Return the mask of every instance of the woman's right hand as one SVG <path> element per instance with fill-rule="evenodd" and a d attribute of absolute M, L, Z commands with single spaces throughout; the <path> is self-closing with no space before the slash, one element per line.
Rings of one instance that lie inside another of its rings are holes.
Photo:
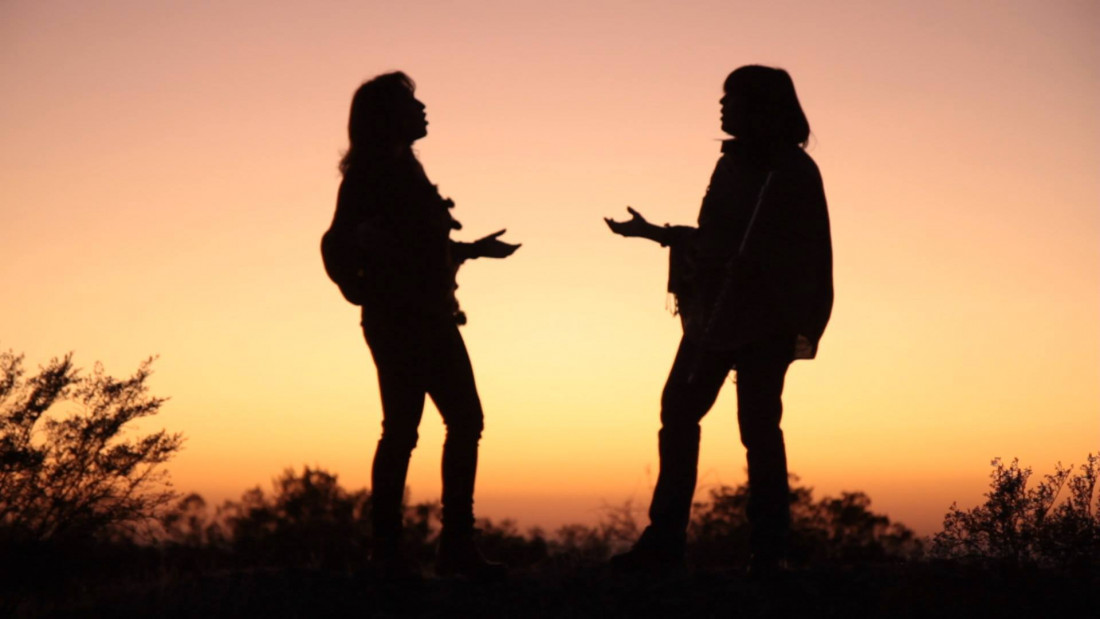
<path fill-rule="evenodd" d="M 480 239 L 471 244 L 472 252 L 474 258 L 483 257 L 501 259 L 512 255 L 522 244 L 512 244 L 504 242 L 498 239 L 506 232 L 506 228 L 494 233 L 486 236 Z"/>
<path fill-rule="evenodd" d="M 626 210 L 632 215 L 631 219 L 621 222 L 617 222 L 610 218 L 606 217 L 604 219 L 611 231 L 616 234 L 626 237 L 641 237 L 653 239 L 655 231 L 658 227 L 653 225 L 646 221 L 644 217 L 628 205 Z"/>

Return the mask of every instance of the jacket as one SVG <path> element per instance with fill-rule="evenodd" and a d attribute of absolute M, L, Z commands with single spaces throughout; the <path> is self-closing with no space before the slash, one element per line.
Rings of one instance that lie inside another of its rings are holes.
<path fill-rule="evenodd" d="M 799 356 L 813 358 L 832 311 L 833 294 L 831 236 L 823 184 L 816 164 L 802 149 L 792 146 L 763 153 L 755 152 L 734 140 L 725 141 L 700 210 L 697 228 L 678 228 L 670 231 L 671 259 L 670 290 L 675 293 L 684 316 L 685 333 L 711 348 L 730 349 L 776 335 L 803 336 L 811 346 Z"/>

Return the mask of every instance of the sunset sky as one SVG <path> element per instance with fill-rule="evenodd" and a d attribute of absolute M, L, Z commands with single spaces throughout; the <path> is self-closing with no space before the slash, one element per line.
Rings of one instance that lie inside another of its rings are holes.
<path fill-rule="evenodd" d="M 416 148 L 431 179 L 456 202 L 464 241 L 501 229 L 524 247 L 506 261 L 475 260 L 459 272 L 459 298 L 470 319 L 464 330 L 486 412 L 477 494 L 478 516 L 516 518 L 521 527 L 595 521 L 606 505 L 646 506 L 657 473 L 658 399 L 678 342 L 680 322 L 666 310 L 667 249 L 610 234 L 602 220 L 632 206 L 657 223 L 693 223 L 719 148 L 718 100 L 725 75 L 743 63 L 777 65 L 791 72 L 814 133 L 808 150 L 823 171 L 833 230 L 836 305 L 817 360 L 796 362 L 788 373 L 784 423 L 791 469 L 819 495 L 863 489 L 875 509 L 924 533 L 936 531 L 949 504 L 975 505 L 986 487 L 992 457 L 1018 458 L 1041 474 L 1100 450 L 1100 145 L 1100 4 L 1093 2 L 817 2 L 485 1 L 197 2 L 2 0 L 0 21 L 0 349 L 26 353 L 29 368 L 70 350 L 86 370 L 99 360 L 115 375 L 127 375 L 154 353 L 153 393 L 172 398 L 146 427 L 185 433 L 187 446 L 169 466 L 176 487 L 220 502 L 303 463 L 330 469 L 349 488 L 365 487 L 381 421 L 376 376 L 353 308 L 325 277 L 317 245 L 332 216 L 351 93 L 365 78 L 400 68 L 415 80 L 431 126 Z M 704 422 L 699 498 L 716 485 L 742 483 L 745 463 L 730 385 Z M 415 500 L 437 498 L 443 426 L 429 404 L 408 480 Z"/>

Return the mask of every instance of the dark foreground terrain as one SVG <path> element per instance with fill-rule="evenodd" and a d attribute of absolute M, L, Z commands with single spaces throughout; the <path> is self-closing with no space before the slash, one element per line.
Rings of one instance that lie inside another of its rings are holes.
<path fill-rule="evenodd" d="M 430 578 L 418 583 L 388 583 L 362 573 L 296 569 L 259 569 L 186 574 L 164 573 L 121 579 L 84 578 L 79 581 L 6 592 L 0 607 L 0 615 L 19 617 L 434 617 L 601 618 L 622 617 L 873 617 L 992 618 L 996 617 L 1059 618 L 1100 617 L 1100 577 L 1035 570 L 989 571 L 926 562 L 853 568 L 824 568 L 795 571 L 769 581 L 753 581 L 740 572 L 692 570 L 673 575 L 614 575 L 599 567 L 543 568 L 514 573 L 505 583 L 486 583 Z"/>

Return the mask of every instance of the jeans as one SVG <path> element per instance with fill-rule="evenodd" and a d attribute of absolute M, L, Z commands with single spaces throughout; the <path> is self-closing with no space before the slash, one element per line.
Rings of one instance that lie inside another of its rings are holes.
<path fill-rule="evenodd" d="M 792 357 L 794 336 L 774 338 L 746 345 L 731 351 L 710 351 L 686 338 L 682 340 L 662 395 L 659 441 L 660 470 L 649 513 L 651 524 L 646 536 L 666 553 L 682 556 L 696 483 L 700 436 L 700 422 L 713 405 L 729 371 L 736 365 L 739 436 L 747 451 L 750 498 L 747 506 L 752 552 L 762 556 L 780 556 L 784 553 L 790 524 L 789 493 L 784 440 L 780 425 L 782 410 L 781 396 L 786 372 Z"/>
<path fill-rule="evenodd" d="M 471 531 L 474 523 L 473 500 L 479 441 L 483 427 L 483 413 L 466 347 L 453 319 L 410 320 L 406 319 L 370 320 L 364 317 L 364 333 L 377 369 L 383 412 L 382 433 L 375 452 L 372 470 L 372 524 L 376 540 L 395 540 L 400 537 L 402 526 L 402 504 L 410 456 L 418 441 L 418 426 L 422 416 L 426 395 L 431 397 L 442 417 L 446 430 L 442 462 L 442 519 L 444 529 L 456 533 Z"/>

